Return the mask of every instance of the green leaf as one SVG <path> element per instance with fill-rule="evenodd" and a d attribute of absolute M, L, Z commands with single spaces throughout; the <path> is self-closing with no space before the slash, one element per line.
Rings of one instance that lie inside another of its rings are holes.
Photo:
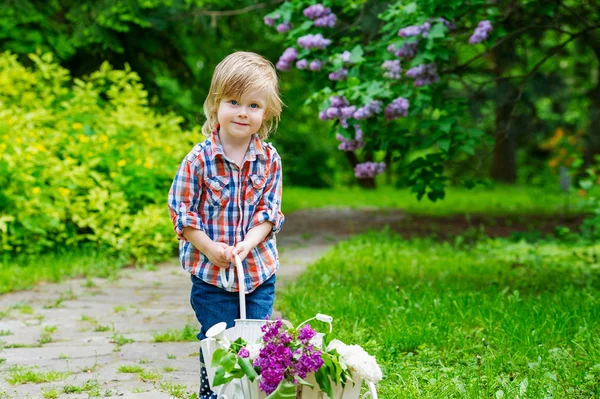
<path fill-rule="evenodd" d="M 218 367 L 216 370 L 212 385 L 213 387 L 217 386 L 222 385 L 229 382 L 231 380 L 226 379 L 225 376 L 225 371 L 222 367 Z"/>
<path fill-rule="evenodd" d="M 296 399 L 296 387 L 293 383 L 283 380 L 278 386 L 274 392 L 269 395 L 266 399 Z"/>
<path fill-rule="evenodd" d="M 438 23 L 434 25 L 433 25 L 428 34 L 428 39 L 432 39 L 441 38 L 445 37 L 445 34 L 447 30 L 443 23 Z"/>
<path fill-rule="evenodd" d="M 582 189 L 587 190 L 591 189 L 593 185 L 593 182 L 590 180 L 583 180 L 579 182 L 579 185 Z"/>
<path fill-rule="evenodd" d="M 358 63 L 363 61 L 365 59 L 363 58 L 364 52 L 360 45 L 356 45 L 351 51 L 350 60 L 351 63 Z"/>
<path fill-rule="evenodd" d="M 258 375 L 248 359 L 244 358 L 238 358 L 238 364 L 243 372 L 248 377 L 251 382 L 254 382 Z"/>
<path fill-rule="evenodd" d="M 211 365 L 212 367 L 216 367 L 220 365 L 220 362 L 223 357 L 228 353 L 225 349 L 219 348 L 214 351 L 212 358 L 212 362 Z"/>
<path fill-rule="evenodd" d="M 310 387 L 310 388 L 314 388 L 314 384 L 310 383 L 307 381 L 303 379 L 298 376 L 295 377 L 299 384 Z"/>
<path fill-rule="evenodd" d="M 328 376 L 325 370 L 325 367 L 320 367 L 315 374 L 315 376 L 316 380 L 321 390 L 322 391 L 327 394 L 328 397 L 332 399 L 334 398 L 333 394 L 333 390 Z"/>
<path fill-rule="evenodd" d="M 237 360 L 236 362 L 237 357 L 235 354 L 231 353 L 227 353 L 226 355 L 222 357 L 219 363 L 219 364 L 225 371 L 230 372 L 233 370 L 237 362 Z"/>
<path fill-rule="evenodd" d="M 404 8 L 404 13 L 407 14 L 411 14 L 417 11 L 417 3 L 415 2 L 407 4 Z"/>
<path fill-rule="evenodd" d="M 442 151 L 447 152 L 448 152 L 450 147 L 450 140 L 448 139 L 444 139 L 442 140 L 438 140 L 437 143 L 438 146 Z"/>
<path fill-rule="evenodd" d="M 448 118 L 447 118 L 440 121 L 439 122 L 439 126 L 440 130 L 446 133 L 449 133 L 454 122 L 454 119 Z"/>

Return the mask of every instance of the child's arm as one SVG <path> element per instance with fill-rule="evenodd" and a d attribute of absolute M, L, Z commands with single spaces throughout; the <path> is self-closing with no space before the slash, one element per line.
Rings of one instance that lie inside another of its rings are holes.
<path fill-rule="evenodd" d="M 184 237 L 201 252 L 207 256 L 210 261 L 218 267 L 225 268 L 229 266 L 230 258 L 228 255 L 231 250 L 229 245 L 211 240 L 205 232 L 191 227 L 185 227 L 183 233 Z"/>
<path fill-rule="evenodd" d="M 194 247 L 207 256 L 212 263 L 220 267 L 228 267 L 229 263 L 229 258 L 226 251 L 231 247 L 224 243 L 216 243 L 209 238 L 204 231 L 202 219 L 198 212 L 201 193 L 201 183 L 198 177 L 203 175 L 200 166 L 196 163 L 185 158 L 181 164 L 170 189 L 168 198 L 169 210 L 175 231 L 179 239 L 189 241 Z"/>
<path fill-rule="evenodd" d="M 241 260 L 245 259 L 250 251 L 254 248 L 260 243 L 264 241 L 266 237 L 270 234 L 273 228 L 273 224 L 267 221 L 249 230 L 244 239 L 244 240 L 235 245 L 233 249 L 231 259 L 235 255 L 239 256 Z"/>

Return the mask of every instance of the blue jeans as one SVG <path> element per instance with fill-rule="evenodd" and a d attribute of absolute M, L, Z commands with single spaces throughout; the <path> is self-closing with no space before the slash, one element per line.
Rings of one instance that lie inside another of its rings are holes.
<path fill-rule="evenodd" d="M 207 283 L 191 274 L 192 283 L 190 301 L 192 307 L 201 326 L 200 332 L 197 336 L 199 340 L 205 339 L 207 330 L 218 322 L 227 322 L 227 328 L 233 327 L 235 319 L 240 317 L 239 292 L 229 292 Z M 246 313 L 247 319 L 265 319 L 271 315 L 275 294 L 276 275 L 274 274 L 251 293 L 245 296 L 246 304 Z M 209 387 L 203 356 L 200 350 L 200 399 L 212 399 L 216 397 Z"/>

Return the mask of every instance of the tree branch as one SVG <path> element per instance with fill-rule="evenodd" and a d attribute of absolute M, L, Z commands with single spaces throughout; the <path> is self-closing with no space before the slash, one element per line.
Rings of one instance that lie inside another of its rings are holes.
<path fill-rule="evenodd" d="M 230 10 L 217 10 L 213 11 L 209 10 L 197 10 L 193 12 L 184 14 L 178 15 L 170 19 L 176 21 L 196 17 L 203 16 L 207 16 L 211 17 L 211 26 L 216 29 L 217 19 L 219 17 L 240 15 L 260 9 L 277 4 L 282 3 L 286 0 L 271 0 L 273 1 L 260 3 L 248 6 L 240 9 Z"/>

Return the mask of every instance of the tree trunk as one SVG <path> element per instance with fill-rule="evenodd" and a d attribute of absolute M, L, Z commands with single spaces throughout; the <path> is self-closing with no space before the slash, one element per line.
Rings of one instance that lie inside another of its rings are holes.
<path fill-rule="evenodd" d="M 600 79 L 594 88 L 587 93 L 587 96 L 590 101 L 590 106 L 588 119 L 589 119 L 586 142 L 585 155 L 585 165 L 589 166 L 595 163 L 595 157 L 600 154 Z M 587 41 L 592 47 L 592 48 L 599 62 L 600 62 L 600 39 L 596 36 Z M 600 66 L 597 72 L 600 73 Z"/>
<path fill-rule="evenodd" d="M 495 119 L 496 124 L 495 137 L 495 143 L 491 171 L 491 176 L 495 181 L 511 184 L 516 183 L 516 141 L 511 127 L 511 123 L 513 107 L 517 106 L 516 101 L 517 93 L 516 89 L 509 79 L 500 79 L 496 86 Z M 495 61 L 494 74 L 497 78 L 505 75 L 508 66 L 514 58 L 514 42 L 510 41 L 500 46 L 493 51 L 492 55 Z"/>

